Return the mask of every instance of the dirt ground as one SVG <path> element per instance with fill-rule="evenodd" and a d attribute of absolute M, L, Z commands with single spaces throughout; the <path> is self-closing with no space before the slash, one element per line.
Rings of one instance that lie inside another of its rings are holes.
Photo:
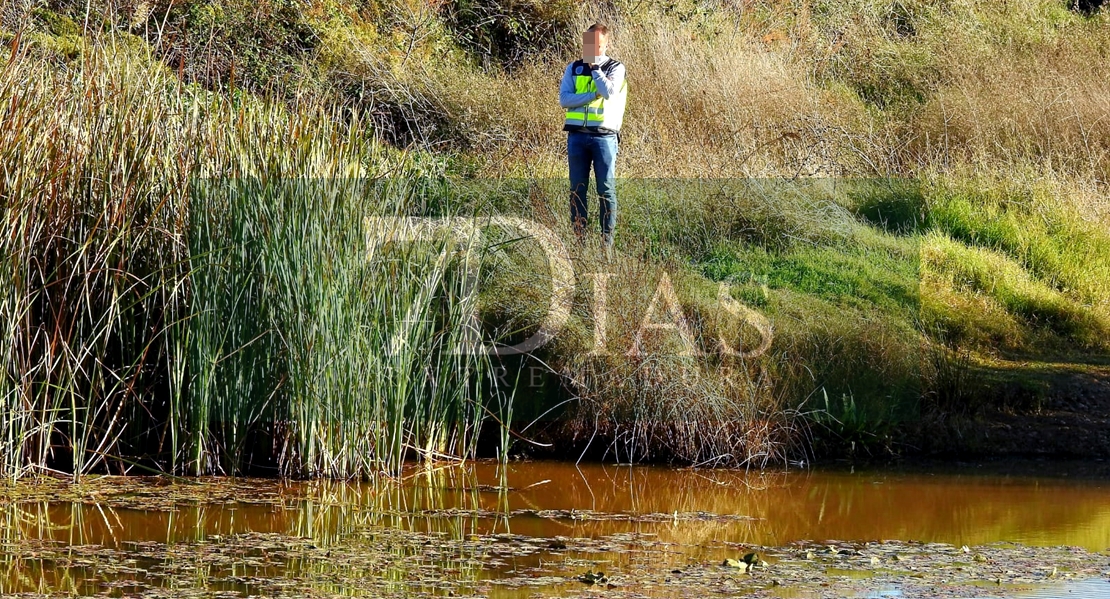
<path fill-rule="evenodd" d="M 996 457 L 1037 457 L 1067 459 L 1110 459 L 1110 366 L 1093 364 L 1043 363 L 1028 364 L 1009 362 L 974 371 L 971 376 L 981 377 L 972 393 L 984 395 L 979 401 L 982 406 L 962 414 L 947 414 L 943 416 L 925 416 L 919 426 L 911 425 L 908 440 L 897 449 L 900 453 L 910 456 L 947 456 L 959 458 Z"/>

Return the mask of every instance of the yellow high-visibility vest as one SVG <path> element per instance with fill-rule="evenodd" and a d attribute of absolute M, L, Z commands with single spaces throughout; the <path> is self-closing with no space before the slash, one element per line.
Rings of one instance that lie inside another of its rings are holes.
<path fill-rule="evenodd" d="M 622 124 L 628 89 L 627 75 L 622 81 L 619 89 L 610 95 L 608 100 L 600 96 L 585 105 L 567 109 L 565 115 L 565 130 L 574 130 L 581 127 L 607 132 L 618 132 Z M 572 65 L 576 93 L 594 93 L 598 91 L 588 65 L 580 60 Z"/>

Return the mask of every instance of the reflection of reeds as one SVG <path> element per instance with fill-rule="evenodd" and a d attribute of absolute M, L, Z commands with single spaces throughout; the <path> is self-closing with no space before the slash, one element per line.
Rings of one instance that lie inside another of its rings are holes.
<path fill-rule="evenodd" d="M 483 411 L 476 392 L 487 362 L 465 350 L 473 301 L 461 264 L 473 247 L 459 252 L 445 240 L 395 245 L 367 260 L 363 218 L 413 213 L 422 191 L 404 183 L 366 184 L 392 167 L 405 174 L 404 156 L 389 157 L 359 122 L 312 105 L 294 111 L 258 100 L 227 100 L 181 83 L 142 53 L 122 47 L 88 47 L 85 60 L 64 71 L 17 52 L 0 71 L 0 187 L 4 227 L 0 242 L 0 335 L 9 341 L 0 346 L 0 472 L 10 478 L 51 469 L 80 475 L 95 471 L 237 472 L 264 465 L 292 475 L 366 476 L 384 470 L 396 472 L 406 453 L 470 455 Z"/>
<path fill-rule="evenodd" d="M 483 532 L 474 511 L 481 505 L 472 470 L 456 468 L 412 471 L 404 480 L 379 481 L 373 485 L 338 481 L 309 481 L 293 489 L 291 497 L 271 506 L 184 505 L 172 511 L 121 510 L 97 503 L 16 502 L 0 508 L 0 542 L 7 548 L 0 557 L 0 594 L 25 592 L 95 594 L 102 582 L 139 578 L 141 585 L 179 589 L 238 590 L 245 584 L 274 582 L 323 593 L 364 595 L 382 591 L 403 596 L 415 589 L 429 590 L 447 572 L 451 585 L 471 586 L 479 580 L 485 547 L 471 538 Z M 137 559 L 147 573 L 131 573 L 122 563 Z M 208 492 L 219 496 L 226 492 L 219 480 L 208 482 Z M 309 551 L 280 551 L 285 539 L 288 547 L 308 547 Z M 443 509 L 460 508 L 458 515 L 443 517 Z M 165 487 L 165 493 L 175 494 L 174 487 Z"/>
<path fill-rule="evenodd" d="M 243 584 L 275 584 L 336 594 L 407 594 L 443 580 L 458 590 L 497 573 L 497 562 L 535 565 L 541 557 L 552 569 L 569 556 L 619 560 L 628 558 L 602 548 L 634 546 L 638 537 L 675 545 L 683 559 L 734 544 L 780 546 L 800 539 L 861 541 L 896 538 L 974 545 L 1012 538 L 1036 545 L 1078 545 L 1092 549 L 1106 547 L 1108 527 L 1104 497 L 1097 485 L 986 477 L 928 477 L 818 473 L 710 471 L 591 466 L 576 477 L 570 464 L 516 464 L 505 467 L 485 462 L 476 466 L 413 470 L 403 479 L 371 484 L 336 481 L 312 481 L 285 486 L 264 505 L 220 504 L 233 488 L 217 479 L 198 487 L 158 486 L 159 490 L 180 500 L 172 512 L 114 508 L 149 489 L 126 480 L 127 491 L 113 495 L 109 485 L 99 486 L 103 503 L 29 501 L 0 507 L 0 593 L 26 592 L 96 594 L 99 582 L 111 577 L 171 588 L 219 590 Z M 551 537 L 562 536 L 569 547 L 557 556 L 543 553 Z M 524 483 L 554 477 L 562 484 L 534 487 Z M 500 537 L 508 520 L 515 536 Z M 519 555 L 512 549 L 515 540 L 524 540 Z"/>
<path fill-rule="evenodd" d="M 338 549 L 336 557 L 350 552 L 370 556 L 381 553 L 374 561 L 381 567 L 373 572 L 352 572 L 342 558 L 325 560 L 305 559 L 289 564 L 292 569 L 313 579 L 312 587 L 316 590 L 349 594 L 352 584 L 344 581 L 352 577 L 373 575 L 379 585 L 390 591 L 403 592 L 426 587 L 449 571 L 452 584 L 478 581 L 484 549 L 480 544 L 465 542 L 481 531 L 475 512 L 481 507 L 473 472 L 462 468 L 426 468 L 414 471 L 401 480 L 382 481 L 372 486 L 335 481 L 315 481 L 309 484 L 306 493 L 287 529 L 287 534 L 312 539 L 317 546 Z M 459 509 L 458 515 L 444 516 L 442 510 Z M 436 574 L 428 579 L 428 571 Z"/>

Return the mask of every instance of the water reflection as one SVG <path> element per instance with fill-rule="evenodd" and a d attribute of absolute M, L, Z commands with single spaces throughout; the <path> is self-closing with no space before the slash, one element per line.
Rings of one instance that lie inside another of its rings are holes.
<path fill-rule="evenodd" d="M 968 474 L 913 474 L 882 472 L 767 472 L 697 471 L 644 467 L 591 466 L 578 468 L 570 464 L 530 463 L 510 466 L 507 479 L 510 490 L 500 494 L 491 489 L 499 485 L 495 466 L 481 463 L 473 468 L 475 482 L 484 488 L 476 502 L 487 510 L 590 510 L 603 513 L 662 514 L 704 513 L 751 516 L 756 520 L 720 522 L 634 523 L 608 520 L 599 522 L 566 520 L 553 521 L 531 516 L 512 518 L 512 532 L 536 536 L 598 536 L 627 530 L 648 529 L 687 543 L 700 536 L 707 540 L 779 545 L 802 539 L 878 540 L 893 539 L 975 545 L 999 541 L 1011 541 L 1035 545 L 1077 545 L 1097 552 L 1110 548 L 1110 494 L 1106 480 L 1074 481 L 1039 477 Z M 463 508 L 475 503 L 453 502 L 448 489 L 438 499 L 442 504 Z"/>
<path fill-rule="evenodd" d="M 726 543 L 781 545 L 802 539 L 859 541 L 892 539 L 976 545 L 1003 540 L 1042 546 L 1073 545 L 1099 552 L 1110 548 L 1110 495 L 1105 478 L 1076 481 L 1040 477 L 969 474 L 920 474 L 881 472 L 770 472 L 700 471 L 540 462 L 511 464 L 505 470 L 489 462 L 464 467 L 415 470 L 401 483 L 359 484 L 325 481 L 273 484 L 275 500 L 265 503 L 189 501 L 168 510 L 139 509 L 91 499 L 79 502 L 15 502 L 0 506 L 0 542 L 4 543 L 0 592 L 87 593 L 103 592 L 108 580 L 94 576 L 95 548 L 137 548 L 150 543 L 180 546 L 182 559 L 217 535 L 272 533 L 306 539 L 321 547 L 382 546 L 376 537 L 398 531 L 464 541 L 497 533 L 541 537 L 599 538 L 629 532 L 656 534 L 659 541 L 680 544 L 688 554 Z M 342 579 L 357 581 L 361 575 L 395 583 L 397 589 L 425 588 L 439 573 L 448 572 L 455 580 L 476 581 L 498 573 L 497 561 L 478 543 L 466 551 L 448 550 L 428 562 L 427 552 L 414 552 L 411 540 L 385 544 L 392 553 L 346 567 Z M 321 567 L 319 563 L 272 562 L 246 549 L 228 558 L 200 560 L 189 575 L 221 581 L 205 588 L 250 592 L 252 577 L 281 576 L 284 571 Z M 115 564 L 110 581 L 118 592 L 148 579 L 149 566 L 138 552 L 133 564 Z M 26 548 L 31 541 L 85 548 L 85 553 L 60 566 Z M 501 570 L 534 566 L 541 555 L 537 551 L 504 561 Z M 336 593 L 349 583 L 335 582 Z M 205 483 L 218 490 L 220 481 Z"/>

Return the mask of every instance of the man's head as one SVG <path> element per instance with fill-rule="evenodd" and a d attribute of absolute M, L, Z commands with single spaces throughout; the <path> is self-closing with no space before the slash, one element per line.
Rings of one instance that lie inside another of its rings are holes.
<path fill-rule="evenodd" d="M 595 62 L 599 57 L 603 57 L 608 47 L 609 31 L 604 24 L 596 23 L 584 32 L 582 38 L 583 42 L 582 55 L 584 61 L 591 62 Z"/>

